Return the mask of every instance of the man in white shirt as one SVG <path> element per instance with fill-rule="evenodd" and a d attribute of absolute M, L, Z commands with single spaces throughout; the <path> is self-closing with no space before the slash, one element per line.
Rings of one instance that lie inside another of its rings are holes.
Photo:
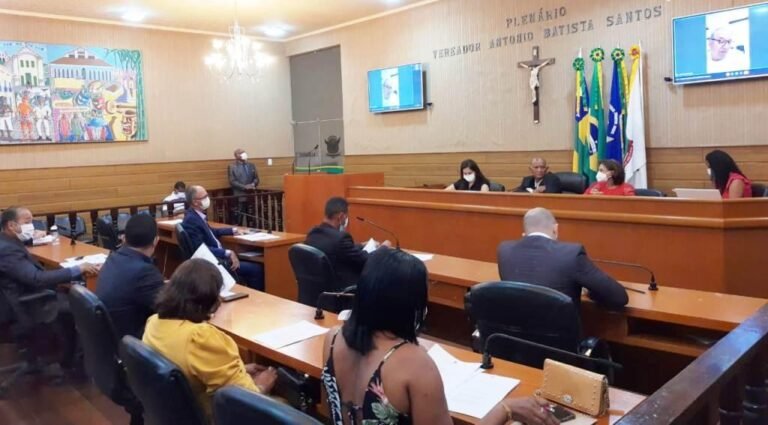
<path fill-rule="evenodd" d="M 182 181 L 177 181 L 174 186 L 173 192 L 167 196 L 162 200 L 163 204 L 177 201 L 181 201 L 181 203 L 176 203 L 173 207 L 173 211 L 172 215 L 180 214 L 180 213 L 184 212 L 184 203 L 186 200 L 186 184 Z M 162 210 L 167 213 L 167 205 L 163 205 Z"/>
<path fill-rule="evenodd" d="M 732 28 L 728 25 L 715 29 L 707 40 L 708 53 L 707 70 L 708 73 L 718 73 L 748 70 L 750 66 L 750 61 L 745 52 L 737 48 Z"/>

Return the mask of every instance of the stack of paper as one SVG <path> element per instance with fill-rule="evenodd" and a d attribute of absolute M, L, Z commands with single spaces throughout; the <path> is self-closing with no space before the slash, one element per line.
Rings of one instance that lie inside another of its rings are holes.
<path fill-rule="evenodd" d="M 330 329 L 313 324 L 307 321 L 300 321 L 300 322 L 281 328 L 260 334 L 255 336 L 254 340 L 273 349 L 278 349 L 320 335 L 325 334 Z"/>
<path fill-rule="evenodd" d="M 484 417 L 500 401 L 519 384 L 520 380 L 483 373 L 479 363 L 469 363 L 460 361 L 451 355 L 436 343 L 428 353 L 437 366 L 443 382 L 445 394 L 449 410 L 456 413 L 464 414 L 478 418 Z"/>
<path fill-rule="evenodd" d="M 370 254 L 378 248 L 378 243 L 372 238 L 366 242 L 362 249 L 366 252 Z"/>
<path fill-rule="evenodd" d="M 193 255 L 192 258 L 198 258 L 203 259 L 217 266 L 223 280 L 223 285 L 220 291 L 220 296 L 224 297 L 233 295 L 232 289 L 236 282 L 230 273 L 223 267 L 219 261 L 211 252 L 205 244 L 201 244 L 200 246 Z"/>
<path fill-rule="evenodd" d="M 256 233 L 252 233 L 244 235 L 239 235 L 235 237 L 238 239 L 245 240 L 250 242 L 265 241 L 279 239 L 280 237 L 276 235 L 263 232 L 258 232 Z"/>
<path fill-rule="evenodd" d="M 158 222 L 161 224 L 165 224 L 174 225 L 174 226 L 183 222 L 183 220 L 181 219 L 173 219 L 175 220 L 170 220 L 162 221 Z"/>
<path fill-rule="evenodd" d="M 434 258 L 434 254 L 415 253 L 413 255 L 423 262 L 425 262 L 433 259 Z"/>
<path fill-rule="evenodd" d="M 89 263 L 95 265 L 99 265 L 104 263 L 107 258 L 107 254 L 97 254 L 88 256 L 80 257 L 73 257 L 66 259 L 60 265 L 65 268 L 78 266 L 84 263 Z"/>

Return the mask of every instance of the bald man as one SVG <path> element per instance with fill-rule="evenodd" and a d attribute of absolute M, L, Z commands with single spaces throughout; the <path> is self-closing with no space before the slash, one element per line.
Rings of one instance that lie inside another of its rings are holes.
<path fill-rule="evenodd" d="M 515 191 L 518 192 L 543 193 L 562 193 L 561 183 L 559 178 L 554 174 L 549 172 L 549 168 L 545 159 L 536 157 L 532 159 L 529 169 L 533 175 L 524 177 L 520 185 Z"/>
<path fill-rule="evenodd" d="M 589 297 L 606 308 L 619 309 L 628 303 L 627 291 L 614 279 L 595 266 L 589 258 L 583 245 L 557 241 L 559 226 L 551 212 L 543 208 L 529 210 L 524 217 L 524 238 L 519 241 L 505 241 L 498 247 L 497 256 L 499 271 L 502 280 L 545 286 L 559 291 L 571 297 L 578 310 L 580 304 L 582 287 L 589 289 Z"/>

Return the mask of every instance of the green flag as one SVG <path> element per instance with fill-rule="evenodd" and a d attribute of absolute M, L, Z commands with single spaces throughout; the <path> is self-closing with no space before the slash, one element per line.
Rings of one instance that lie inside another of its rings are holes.
<path fill-rule="evenodd" d="M 590 110 L 589 93 L 584 73 L 584 60 L 580 52 L 578 57 L 573 61 L 573 67 L 576 72 L 575 101 L 575 123 L 574 146 L 572 169 L 573 172 L 584 175 L 589 182 L 594 182 L 597 168 L 597 160 L 596 153 L 589 141 L 589 134 L 590 130 L 589 117 Z"/>
<path fill-rule="evenodd" d="M 596 48 L 592 50 L 590 57 L 594 63 L 590 98 L 591 102 L 590 111 L 590 144 L 597 147 L 597 157 L 599 161 L 607 158 L 606 132 L 604 107 L 602 94 L 603 92 L 603 77 L 602 62 L 605 57 L 604 49 Z"/>

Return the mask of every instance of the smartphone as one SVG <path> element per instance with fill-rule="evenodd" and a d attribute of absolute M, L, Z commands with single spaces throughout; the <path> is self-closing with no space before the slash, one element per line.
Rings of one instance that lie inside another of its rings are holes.
<path fill-rule="evenodd" d="M 558 421 L 561 423 L 570 421 L 575 419 L 576 417 L 574 413 L 563 407 L 555 404 L 550 405 L 550 410 Z"/>
<path fill-rule="evenodd" d="M 228 296 L 221 297 L 223 303 L 224 302 L 229 302 L 237 300 L 243 298 L 247 298 L 249 294 L 245 293 L 233 293 L 230 295 L 226 295 Z"/>

